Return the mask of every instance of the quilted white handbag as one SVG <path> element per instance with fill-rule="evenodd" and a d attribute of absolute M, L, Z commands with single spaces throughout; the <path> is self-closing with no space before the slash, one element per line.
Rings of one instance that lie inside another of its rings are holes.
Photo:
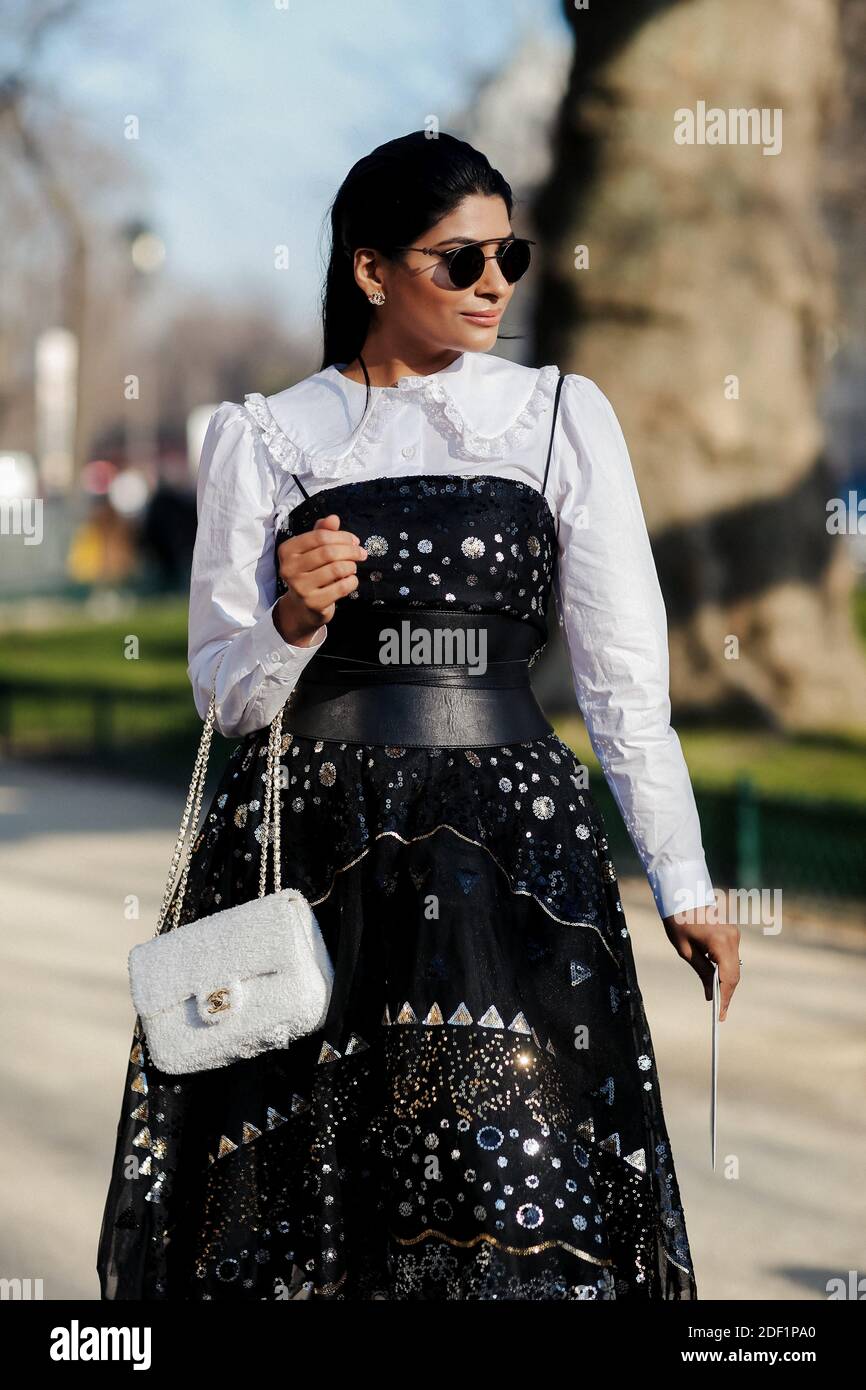
<path fill-rule="evenodd" d="M 297 889 L 281 889 L 279 765 L 282 708 L 270 726 L 262 821 L 260 829 L 261 853 L 258 898 L 178 926 L 189 869 L 188 845 L 175 899 L 172 930 L 162 933 L 182 848 L 192 814 L 193 828 L 198 824 L 215 712 L 215 689 L 213 690 L 154 937 L 133 947 L 128 956 L 132 999 L 146 1035 L 147 1047 L 154 1064 L 169 1075 L 213 1069 L 281 1046 L 324 1025 L 335 973 L 318 924 L 307 899 Z M 266 895 L 268 845 L 272 847 L 274 891 Z"/>

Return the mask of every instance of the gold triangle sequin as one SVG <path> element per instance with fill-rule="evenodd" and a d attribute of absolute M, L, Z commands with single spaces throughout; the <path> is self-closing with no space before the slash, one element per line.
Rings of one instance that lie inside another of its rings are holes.
<path fill-rule="evenodd" d="M 618 1132 L 614 1132 L 599 1143 L 599 1148 L 606 1151 L 614 1153 L 618 1156 L 620 1155 L 620 1137 Z"/>
<path fill-rule="evenodd" d="M 390 1015 L 388 1002 L 386 1004 L 384 1012 L 382 1019 L 382 1025 L 390 1025 L 392 1021 Z"/>
<path fill-rule="evenodd" d="M 136 1092 L 147 1095 L 148 1089 L 146 1078 L 144 1072 L 139 1072 L 131 1084 L 131 1089 Z"/>
<path fill-rule="evenodd" d="M 129 1061 L 141 1067 L 144 1063 L 144 1053 L 140 1042 L 136 1042 L 130 1054 Z"/>
<path fill-rule="evenodd" d="M 438 1003 L 434 1002 L 424 1020 L 425 1024 L 433 1026 L 444 1025 L 444 1017 Z"/>
<path fill-rule="evenodd" d="M 530 1034 L 531 1030 L 523 1012 L 519 1012 L 512 1021 L 509 1026 L 509 1030 L 526 1034 Z"/>
<path fill-rule="evenodd" d="M 326 1041 L 322 1045 L 318 1059 L 318 1063 L 331 1062 L 340 1058 L 342 1054 Z"/>
<path fill-rule="evenodd" d="M 161 1199 L 162 1188 L 166 1179 L 166 1174 L 164 1171 L 159 1173 L 157 1178 L 149 1192 L 145 1196 L 145 1200 L 152 1202 L 157 1202 Z"/>
<path fill-rule="evenodd" d="M 261 1136 L 262 1131 L 249 1122 L 244 1122 L 242 1129 L 242 1143 L 246 1144 Z"/>
<path fill-rule="evenodd" d="M 140 1103 L 131 1114 L 132 1119 L 144 1121 L 149 1118 L 149 1106 L 146 1100 Z"/>
<path fill-rule="evenodd" d="M 224 1134 L 221 1138 L 218 1150 L 217 1157 L 221 1158 L 228 1155 L 237 1150 L 238 1146 L 226 1136 Z"/>
<path fill-rule="evenodd" d="M 411 1024 L 417 1022 L 417 1017 L 410 1003 L 406 1002 L 402 1007 L 397 1017 L 397 1023 L 402 1024 Z"/>
<path fill-rule="evenodd" d="M 451 1024 L 468 1025 L 473 1023 L 473 1019 L 465 1003 L 461 1003 L 451 1016 L 448 1021 Z"/>
<path fill-rule="evenodd" d="M 149 1129 L 145 1125 L 132 1140 L 133 1146 L 149 1148 L 151 1143 L 151 1137 Z"/>
<path fill-rule="evenodd" d="M 478 1021 L 480 1026 L 500 1029 L 504 1028 L 504 1021 L 495 1006 L 491 1005 Z"/>
<path fill-rule="evenodd" d="M 368 1043 L 356 1033 L 352 1033 L 345 1050 L 345 1055 L 347 1056 L 366 1049 L 370 1046 Z"/>
<path fill-rule="evenodd" d="M 148 1154 L 147 1158 L 141 1164 L 138 1171 L 140 1175 L 150 1175 L 152 1171 L 152 1155 Z"/>
<path fill-rule="evenodd" d="M 270 1106 L 267 1111 L 267 1126 L 268 1130 L 272 1130 L 281 1124 L 286 1123 L 286 1118 L 275 1109 Z"/>

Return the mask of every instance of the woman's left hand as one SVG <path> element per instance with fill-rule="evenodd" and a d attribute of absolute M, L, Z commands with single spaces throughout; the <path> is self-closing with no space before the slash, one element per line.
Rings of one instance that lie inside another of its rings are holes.
<path fill-rule="evenodd" d="M 680 956 L 689 963 L 703 981 L 706 1000 L 712 1001 L 713 961 L 718 965 L 720 994 L 719 1022 L 725 1020 L 731 999 L 740 979 L 739 949 L 740 945 L 740 933 L 737 926 L 724 920 L 724 913 L 717 903 L 709 906 L 676 913 L 663 919 L 666 933 Z"/>

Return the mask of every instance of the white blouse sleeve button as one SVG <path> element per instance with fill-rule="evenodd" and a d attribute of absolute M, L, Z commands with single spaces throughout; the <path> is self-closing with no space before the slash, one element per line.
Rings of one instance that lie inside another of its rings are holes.
<path fill-rule="evenodd" d="M 666 612 L 627 446 L 613 408 L 601 390 L 590 379 L 569 373 L 563 384 L 554 477 L 559 523 L 559 555 L 554 587 L 558 617 L 568 649 L 576 695 L 595 752 L 646 872 L 661 916 L 714 901 L 693 790 L 679 739 L 670 723 L 669 662 Z"/>
<path fill-rule="evenodd" d="M 277 601 L 273 517 L 278 480 L 255 423 L 243 406 L 224 401 L 211 417 L 204 440 L 197 478 L 198 525 L 190 581 L 188 671 L 198 712 L 203 719 L 207 711 L 214 671 L 222 653 L 216 681 L 216 726 L 224 736 L 241 736 L 267 726 L 293 689 L 301 673 L 326 638 L 328 628 L 323 623 L 309 646 L 303 647 L 286 642 L 275 625 L 273 611 Z"/>

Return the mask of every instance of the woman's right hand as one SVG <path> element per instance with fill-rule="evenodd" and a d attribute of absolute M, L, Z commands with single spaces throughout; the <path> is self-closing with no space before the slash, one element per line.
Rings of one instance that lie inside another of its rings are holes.
<path fill-rule="evenodd" d="M 368 553 L 354 533 L 341 530 L 339 515 L 331 514 L 318 520 L 313 529 L 282 542 L 278 548 L 279 575 L 287 586 L 287 592 L 281 596 L 273 611 L 275 625 L 285 641 L 293 645 L 309 646 L 322 624 L 327 624 L 333 617 L 337 600 L 353 591 L 358 586 L 357 561 L 366 559 Z"/>

